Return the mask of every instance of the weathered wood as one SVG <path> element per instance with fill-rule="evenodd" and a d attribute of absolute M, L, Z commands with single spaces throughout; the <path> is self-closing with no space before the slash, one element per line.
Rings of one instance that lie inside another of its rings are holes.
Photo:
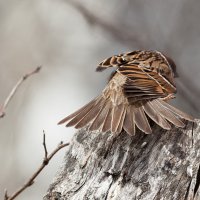
<path fill-rule="evenodd" d="M 89 132 L 85 129 L 80 130 L 76 133 L 66 154 L 63 165 L 50 186 L 44 200 L 56 199 L 61 200 L 67 199 L 68 200 L 100 200 L 104 199 L 115 200 L 170 200 L 200 200 L 200 194 L 200 120 L 197 120 L 196 123 L 188 123 L 185 129 L 179 129 L 174 127 L 171 131 L 166 131 L 155 125 L 153 127 L 153 134 L 149 135 L 145 135 L 137 130 L 136 136 L 132 137 L 125 133 L 123 133 L 116 137 L 109 133 Z"/>

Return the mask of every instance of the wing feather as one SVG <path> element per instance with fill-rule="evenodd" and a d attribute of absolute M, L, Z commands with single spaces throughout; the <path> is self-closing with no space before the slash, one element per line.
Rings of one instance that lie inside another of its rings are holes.
<path fill-rule="evenodd" d="M 137 65 L 129 65 L 131 64 L 123 66 L 122 66 L 117 69 L 117 71 L 127 77 L 126 83 L 124 84 L 123 88 L 125 95 L 128 99 L 130 103 L 133 103 L 137 101 L 144 100 L 148 100 L 156 98 L 158 98 L 166 96 L 165 92 L 159 83 L 155 79 L 150 76 L 145 72 Z M 134 102 L 133 100 L 134 98 Z"/>
<path fill-rule="evenodd" d="M 131 51 L 133 52 L 124 53 L 116 55 L 115 55 L 104 60 L 99 64 L 96 70 L 97 71 L 102 71 L 108 68 L 113 67 L 119 67 L 129 62 L 135 58 L 137 57 L 137 53 L 141 52 L 139 51 Z"/>

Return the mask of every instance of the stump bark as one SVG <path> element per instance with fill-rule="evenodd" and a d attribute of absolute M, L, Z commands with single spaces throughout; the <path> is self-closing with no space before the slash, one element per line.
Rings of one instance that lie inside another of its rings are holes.
<path fill-rule="evenodd" d="M 61 168 L 56 175 L 45 196 L 44 200 L 113 200 L 200 200 L 200 119 L 194 123 L 188 122 L 184 129 L 180 129 L 175 127 L 170 131 L 166 131 L 155 125 L 152 126 L 153 133 L 149 135 L 142 134 L 138 129 L 135 136 L 130 136 L 124 132 L 117 136 L 112 135 L 111 133 L 89 132 L 85 129 L 79 130 L 73 138 L 71 144 L 68 148 Z"/>

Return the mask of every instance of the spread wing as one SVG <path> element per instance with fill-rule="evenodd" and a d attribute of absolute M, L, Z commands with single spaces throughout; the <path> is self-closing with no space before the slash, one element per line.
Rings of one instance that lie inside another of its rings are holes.
<path fill-rule="evenodd" d="M 110 67 L 117 67 L 109 83 L 111 85 L 106 87 L 107 89 L 99 96 L 77 111 L 61 120 L 58 124 L 66 123 L 66 126 L 75 126 L 75 128 L 80 128 L 87 126 L 90 131 L 99 130 L 104 132 L 109 131 L 118 134 L 124 129 L 128 134 L 133 135 L 135 134 L 135 127 L 138 127 L 142 131 L 148 134 L 152 132 L 147 116 L 163 128 L 167 130 L 171 130 L 171 126 L 169 122 L 179 127 L 185 127 L 182 118 L 193 122 L 194 118 L 170 105 L 160 98 L 165 97 L 176 92 L 175 86 L 169 78 L 154 69 L 164 62 L 162 56 L 157 60 L 151 60 L 160 55 L 156 52 L 146 51 L 134 51 L 127 53 L 113 56 L 101 62 L 97 68 L 98 72 Z M 117 98 L 125 100 L 117 104 L 113 103 L 112 98 L 116 99 Z M 105 91 L 109 92 L 105 93 Z M 108 94 L 108 96 L 104 95 Z"/>
<path fill-rule="evenodd" d="M 113 67 L 117 67 L 116 71 L 117 70 L 123 72 L 123 74 L 127 76 L 132 80 L 135 82 L 130 84 L 133 85 L 138 85 L 141 90 L 149 88 L 150 92 L 149 96 L 152 95 L 156 95 L 156 97 L 161 97 L 166 96 L 169 94 L 176 93 L 176 88 L 173 81 L 174 77 L 167 75 L 160 72 L 162 70 L 158 70 L 160 64 L 161 65 L 166 65 L 165 68 L 168 68 L 167 63 L 165 63 L 165 61 L 161 55 L 158 59 L 157 55 L 157 51 L 156 53 L 151 51 L 142 51 L 138 50 L 140 51 L 134 51 L 117 55 L 115 55 L 106 59 L 100 63 L 96 70 L 98 71 L 102 71 L 108 68 Z M 115 72 L 111 75 L 111 79 L 115 73 Z M 148 90 L 144 92 L 147 94 Z M 133 88 L 137 90 L 137 87 Z M 161 67 L 164 68 L 164 66 Z"/>
<path fill-rule="evenodd" d="M 130 103 L 134 103 L 142 100 L 151 100 L 167 96 L 167 94 L 164 87 L 165 83 L 161 76 L 155 72 L 154 72 L 149 69 L 142 68 L 137 65 L 131 64 L 126 64 L 122 66 L 120 66 L 117 70 L 117 72 L 122 74 L 127 77 L 126 83 L 123 86 L 124 92 Z M 148 70 L 148 74 L 147 72 L 146 70 Z"/>

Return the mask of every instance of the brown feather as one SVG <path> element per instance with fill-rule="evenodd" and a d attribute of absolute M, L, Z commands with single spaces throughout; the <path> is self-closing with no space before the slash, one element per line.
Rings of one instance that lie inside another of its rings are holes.
<path fill-rule="evenodd" d="M 105 117 L 109 110 L 110 105 L 108 105 L 110 104 L 106 102 L 106 99 L 105 102 L 101 109 L 92 123 L 89 128 L 90 131 L 91 129 L 91 131 L 99 129 L 99 128 L 102 124 L 104 121 Z"/>
<path fill-rule="evenodd" d="M 111 76 L 108 84 L 103 91 L 102 96 L 98 97 L 77 111 L 60 121 L 59 124 L 67 122 L 67 126 L 75 126 L 75 128 L 80 128 L 90 124 L 89 130 L 99 130 L 104 132 L 109 131 L 113 133 L 120 133 L 124 129 L 128 134 L 133 135 L 135 134 L 135 125 L 144 132 L 148 134 L 152 132 L 151 128 L 148 121 L 147 116 L 163 128 L 169 130 L 171 127 L 170 122 L 179 127 L 183 127 L 184 123 L 180 120 L 183 118 L 193 122 L 194 118 L 166 103 L 164 100 L 169 99 L 176 91 L 174 80 L 174 74 L 172 70 L 173 64 L 170 60 L 161 53 L 157 51 L 132 51 L 134 52 L 124 53 L 110 57 L 101 62 L 97 68 L 98 72 L 110 67 L 116 67 L 116 69 Z"/>
<path fill-rule="evenodd" d="M 148 102 L 143 106 L 144 108 L 144 110 L 147 115 L 155 122 L 164 129 L 169 130 L 171 129 L 171 125 L 165 120 L 166 119 L 162 117 L 159 113 L 155 111 L 154 107 Z"/>
<path fill-rule="evenodd" d="M 124 111 L 124 105 L 123 103 L 119 105 L 115 105 L 113 108 L 112 116 L 111 127 L 111 132 L 116 133 L 120 122 L 122 116 Z"/>
<path fill-rule="evenodd" d="M 102 107 L 104 104 L 104 100 L 102 97 L 101 99 L 88 113 L 79 121 L 78 122 L 75 126 L 75 128 L 81 128 L 87 125 L 93 120 L 94 120 L 94 119 L 102 108 Z"/>
<path fill-rule="evenodd" d="M 102 126 L 101 131 L 104 132 L 110 131 L 111 127 L 112 115 L 112 105 L 110 104 L 108 111 L 105 117 L 105 119 Z"/>
<path fill-rule="evenodd" d="M 124 119 L 123 128 L 128 134 L 133 136 L 134 134 L 135 136 L 135 125 L 134 118 L 135 118 L 133 110 L 132 111 L 133 106 L 129 105 L 128 107 L 127 105 L 125 117 Z"/>
<path fill-rule="evenodd" d="M 154 100 L 150 102 L 153 107 L 165 118 L 170 122 L 178 127 L 184 127 L 185 125 L 172 111 L 163 106 L 160 102 L 159 100 L 158 102 L 156 98 L 155 100 Z"/>
<path fill-rule="evenodd" d="M 119 133 L 121 133 L 123 126 L 126 113 L 126 109 L 127 105 L 126 108 L 124 104 L 124 110 L 119 123 L 118 127 L 116 132 Z"/>
<path fill-rule="evenodd" d="M 58 124 L 62 124 L 68 121 L 76 116 L 80 115 L 80 114 L 84 116 L 88 111 L 89 113 L 89 111 L 95 104 L 97 100 L 98 102 L 98 98 L 97 98 L 95 99 L 94 99 L 84 106 L 75 112 L 66 117 L 59 122 L 58 123 Z"/>
<path fill-rule="evenodd" d="M 139 129 L 147 134 L 151 134 L 152 132 L 152 131 L 146 116 L 142 107 L 137 107 L 139 108 L 134 108 L 135 117 L 135 121 L 136 125 Z"/>
<path fill-rule="evenodd" d="M 96 110 L 98 108 L 102 101 L 101 97 L 100 97 L 96 99 L 97 100 L 93 102 L 90 108 L 91 109 L 86 109 L 81 111 L 73 118 L 66 124 L 66 127 L 73 126 L 74 126 L 80 122 L 81 120 L 87 116 L 86 120 L 87 119 L 89 114 L 90 116 L 92 112 L 93 114 L 94 110 Z"/>
<path fill-rule="evenodd" d="M 195 120 L 194 117 L 193 117 L 186 113 L 176 108 L 164 101 L 160 100 L 158 100 L 161 104 L 170 110 L 175 114 L 182 118 L 187 120 L 190 121 L 194 121 Z"/>

